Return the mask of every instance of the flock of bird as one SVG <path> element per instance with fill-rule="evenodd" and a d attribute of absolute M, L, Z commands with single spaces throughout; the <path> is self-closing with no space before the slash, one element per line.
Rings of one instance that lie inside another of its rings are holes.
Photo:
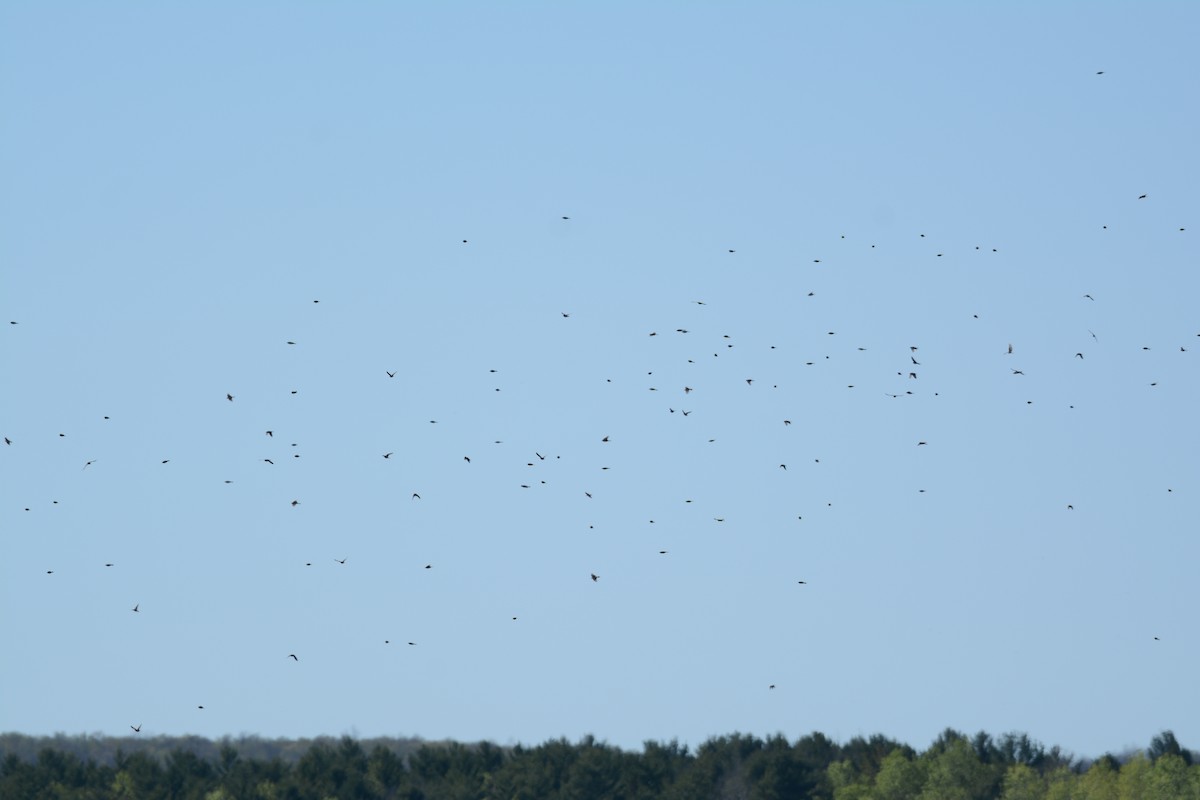
<path fill-rule="evenodd" d="M 693 403 L 702 393 L 707 379 L 704 370 L 696 365 L 703 359 L 727 358 L 734 345 L 729 335 L 722 335 L 716 348 L 706 345 L 694 348 L 694 353 L 685 360 L 688 366 L 674 365 L 694 371 L 687 383 L 672 387 L 661 385 L 654 379 L 643 388 L 657 397 L 670 394 L 672 398 L 658 402 L 658 412 L 669 418 L 678 414 L 676 419 L 691 418 L 698 408 Z M 924 385 L 925 381 L 922 359 L 928 359 L 919 342 L 890 343 L 894 357 L 892 368 L 895 374 L 872 376 L 883 389 L 879 402 L 900 401 L 916 397 L 919 393 L 915 387 Z M 536 447 L 530 447 L 527 453 L 510 457 L 514 466 L 519 465 L 526 474 L 533 474 L 529 468 L 562 459 L 551 451 L 544 452 Z M 45 443 L 34 440 L 32 434 L 20 435 L 4 435 L 3 442 L 10 456 L 26 447 L 40 447 Z M 737 380 L 743 391 L 760 391 L 764 385 L 778 390 L 777 376 L 770 376 L 765 381 L 754 375 L 747 375 Z M 570 325 L 575 323 L 579 315 L 574 312 L 547 308 L 547 318 L 558 318 L 555 324 Z M 235 404 L 239 401 L 238 389 L 213 388 L 213 401 Z M 81 470 L 90 470 L 89 476 L 104 468 L 105 462 L 111 459 L 104 453 L 99 453 L 83 462 Z M 383 381 L 403 380 L 401 371 L 390 365 L 379 364 L 377 373 Z M 528 491 L 546 483 L 545 478 L 539 482 L 524 477 L 514 480 L 514 488 Z M 705 307 L 704 314 L 721 305 L 714 298 L 686 300 L 689 304 Z M 1014 359 L 1021 355 L 1012 343 L 997 343 L 997 352 Z M 601 569 L 580 573 L 579 580 L 597 584 L 602 580 Z M 328 559 L 341 567 L 352 568 L 352 554 L 339 554 Z M 620 438 L 616 432 L 598 436 L 595 441 L 599 445 L 614 445 Z M 380 448 L 377 455 L 391 464 L 396 463 L 398 450 Z M 152 608 L 142 609 L 144 598 L 139 598 L 129 609 L 131 613 L 147 616 L 153 612 Z M 280 653 L 280 661 L 289 660 L 299 669 L 303 663 L 299 653 Z M 1018 380 L 1026 376 L 1026 369 L 1018 364 L 1007 367 L 1007 373 Z M 579 487 L 578 496 L 591 503 L 595 498 L 595 487 Z M 793 429 L 793 418 L 781 417 L 773 422 L 782 431 Z M 816 356 L 794 363 L 793 368 L 813 367 L 817 360 Z M 912 446 L 934 449 L 929 438 L 919 438 L 912 442 Z M 1072 349 L 1066 356 L 1081 361 L 1087 360 L 1085 351 Z M 649 330 L 641 334 L 658 342 L 664 339 L 659 330 Z M 674 329 L 674 335 L 692 336 L 692 328 L 680 326 Z M 263 456 L 259 462 L 270 468 L 278 468 L 275 458 Z M 412 504 L 423 500 L 420 491 L 411 491 L 407 494 Z M 470 454 L 463 454 L 460 461 L 466 469 L 475 463 Z M 666 557 L 672 553 L 671 549 L 659 546 L 653 549 L 657 555 Z M 1080 301 L 1095 303 L 1096 299 L 1091 292 L 1079 294 Z M 267 428 L 259 435 L 275 441 L 275 428 Z M 792 576 L 796 586 L 808 586 L 808 580 L 800 576 Z M 714 523 L 723 523 L 726 517 L 717 511 L 711 518 Z M 774 469 L 789 472 L 789 463 L 782 460 Z M 505 444 L 502 440 L 496 439 L 478 444 L 492 446 Z M 284 339 L 287 347 L 299 347 L 296 339 Z M 297 497 L 290 501 L 290 506 L 297 509 L 303 501 Z M 1178 353 L 1188 353 L 1187 346 L 1177 342 Z M 135 734 L 142 730 L 141 723 L 129 726 Z M 56 569 L 51 566 L 44 571 L 47 576 L 56 575 Z M 1074 502 L 1065 502 L 1066 511 L 1075 511 Z M 736 256 L 737 248 L 727 248 L 727 256 Z M 112 561 L 105 561 L 103 568 L 113 568 L 117 565 Z M 159 463 L 164 466 L 171 463 L 172 458 L 162 458 Z M 1098 343 L 1099 337 L 1088 329 L 1091 340 Z M 433 570 L 433 562 L 426 562 L 423 570 Z M 838 332 L 832 330 L 824 332 L 827 337 L 836 336 Z M 312 567 L 315 561 L 303 561 L 303 567 Z M 821 459 L 814 454 L 812 464 L 821 464 Z M 937 396 L 937 389 L 930 389 L 926 395 Z M 701 436 L 709 445 L 716 439 Z M 846 384 L 847 389 L 855 389 L 858 384 Z M 646 377 L 654 376 L 656 370 L 650 369 Z M 776 683 L 769 683 L 767 689 L 776 689 Z M 196 704 L 196 710 L 204 710 L 204 704 Z M 806 297 L 813 298 L 816 292 L 809 291 Z M 407 641 L 407 646 L 417 646 L 415 641 Z M 565 222 L 572 218 L 564 215 L 560 219 Z M 1142 201 L 1148 198 L 1144 193 L 1137 200 Z M 511 621 L 518 621 L 518 615 L 511 615 Z M 299 459 L 300 453 L 294 452 L 291 457 Z M 600 470 L 608 470 L 609 466 L 599 465 Z M 866 351 L 867 347 L 856 347 L 857 351 Z M 428 424 L 437 424 L 438 420 L 430 419 Z M 812 259 L 813 263 L 820 264 L 822 259 Z M 470 241 L 464 238 L 461 243 L 466 246 Z M 495 375 L 499 370 L 491 369 L 489 374 Z M 943 257 L 943 252 L 936 252 L 935 257 Z M 686 498 L 685 503 L 693 503 L 693 498 Z M 61 438 L 67 434 L 59 432 L 56 437 Z M 391 644 L 391 638 L 383 640 L 385 644 Z M 24 507 L 25 512 L 32 510 L 30 505 Z M 972 314 L 972 319 L 979 319 L 979 314 Z M 1149 345 L 1143 345 L 1142 350 L 1150 350 Z M 22 321 L 14 320 L 10 324 L 17 325 Z M 1152 388 L 1158 385 L 1156 381 L 1149 384 Z M 1033 404 L 1033 399 L 1027 399 L 1026 404 Z M 995 254 L 999 249 L 988 247 Z M 321 300 L 317 299 L 311 302 L 318 305 Z M 913 234 L 923 239 L 925 234 Z M 612 378 L 606 378 L 606 383 L 612 383 Z M 418 457 L 420 454 L 403 454 Z M 773 351 L 776 345 L 768 345 Z M 225 478 L 227 484 L 233 482 Z"/>

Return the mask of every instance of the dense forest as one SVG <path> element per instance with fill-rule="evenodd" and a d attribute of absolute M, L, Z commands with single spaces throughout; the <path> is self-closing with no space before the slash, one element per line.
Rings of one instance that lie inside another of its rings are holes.
<path fill-rule="evenodd" d="M 879 734 L 838 744 L 817 732 L 790 742 L 781 735 L 764 738 L 737 734 L 708 739 L 693 752 L 677 743 L 646 742 L 641 752 L 628 752 L 587 737 L 577 743 L 556 739 L 534 747 L 425 742 L 415 739 L 222 740 L 215 742 L 197 737 L 114 738 L 81 736 L 31 737 L 18 734 L 0 734 L 0 798 L 7 800 L 134 798 L 138 800 L 315 800 L 336 799 L 472 800 L 526 798 L 530 800 L 652 799 L 792 800 L 1200 800 L 1200 755 L 1183 748 L 1169 730 L 1157 735 L 1144 751 L 1083 761 L 1019 734 L 969 736 L 948 728 L 923 753 Z"/>

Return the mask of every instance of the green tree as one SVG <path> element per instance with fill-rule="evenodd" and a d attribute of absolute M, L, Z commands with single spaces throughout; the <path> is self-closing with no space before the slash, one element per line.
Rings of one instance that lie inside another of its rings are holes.
<path fill-rule="evenodd" d="M 560 795 L 565 800 L 597 800 L 619 796 L 618 788 L 621 783 L 621 759 L 618 751 L 605 745 L 596 743 L 588 736 L 580 746 L 581 751 L 570 767 Z"/>
<path fill-rule="evenodd" d="M 1010 765 L 1004 775 L 1000 800 L 1043 800 L 1046 793 L 1046 784 L 1042 777 L 1031 767 L 1024 763 L 1017 762 Z"/>
<path fill-rule="evenodd" d="M 1164 755 L 1172 755 L 1181 757 L 1187 765 L 1191 765 L 1192 761 L 1191 753 L 1181 747 L 1172 731 L 1165 730 L 1152 739 L 1147 754 L 1151 761 L 1155 762 Z"/>
<path fill-rule="evenodd" d="M 762 746 L 746 760 L 746 770 L 751 789 L 750 796 L 754 800 L 785 800 L 810 796 L 818 784 L 829 785 L 825 773 L 830 764 L 825 764 L 823 750 L 806 753 L 802 748 L 806 739 L 801 739 L 794 748 L 782 735 L 775 735 L 762 742 Z M 819 769 L 813 764 L 820 764 Z"/>
<path fill-rule="evenodd" d="M 1196 786 L 1192 779 L 1188 764 L 1182 756 L 1177 754 L 1167 754 L 1159 756 L 1153 765 L 1146 783 L 1146 800 L 1200 800 L 1200 793 L 1196 792 Z"/>
<path fill-rule="evenodd" d="M 1078 800 L 1118 800 L 1118 778 L 1120 766 L 1112 756 L 1106 756 L 1094 762 L 1087 771 L 1078 779 Z"/>
<path fill-rule="evenodd" d="M 919 796 L 920 800 L 989 800 L 993 796 L 994 772 L 980 761 L 975 751 L 964 737 L 947 742 L 941 752 L 929 759 L 928 772 L 923 790 Z"/>
<path fill-rule="evenodd" d="M 876 776 L 873 794 L 873 800 L 911 800 L 919 795 L 925 781 L 927 763 L 924 759 L 915 760 L 900 748 L 896 748 L 884 759 Z"/>
<path fill-rule="evenodd" d="M 1046 787 L 1045 800 L 1079 800 L 1079 777 L 1077 773 L 1066 767 L 1058 767 L 1044 776 Z"/>
<path fill-rule="evenodd" d="M 367 773 L 367 781 L 374 795 L 385 800 L 394 800 L 400 796 L 400 792 L 407 781 L 407 772 L 402 759 L 389 749 L 381 744 L 377 744 L 368 758 Z"/>
<path fill-rule="evenodd" d="M 829 766 L 827 773 L 829 781 L 833 788 L 833 800 L 870 800 L 873 795 L 873 780 L 866 776 L 861 775 L 853 763 L 848 759 L 835 762 Z"/>
<path fill-rule="evenodd" d="M 1152 767 L 1150 762 L 1143 753 L 1139 752 L 1121 767 L 1117 782 L 1118 788 L 1118 800 L 1148 800 L 1147 790 L 1149 774 Z"/>

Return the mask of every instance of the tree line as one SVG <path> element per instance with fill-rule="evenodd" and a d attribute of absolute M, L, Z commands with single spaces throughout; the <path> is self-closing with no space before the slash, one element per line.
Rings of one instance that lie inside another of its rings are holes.
<path fill-rule="evenodd" d="M 707 740 L 693 752 L 685 744 L 646 742 L 641 752 L 628 752 L 588 737 L 574 743 L 558 738 L 533 747 L 427 742 L 417 739 L 266 740 L 253 737 L 215 742 L 198 737 L 131 738 L 0 735 L 0 797 L 10 800 L 134 799 L 139 800 L 549 800 L 1095 800 L 1200 800 L 1200 755 L 1183 748 L 1170 730 L 1161 733 L 1142 751 L 1084 761 L 1015 733 L 994 737 L 984 732 L 970 736 L 948 728 L 923 753 L 885 736 L 856 737 L 840 745 L 817 731 L 791 742 L 782 736 L 726 735 Z"/>

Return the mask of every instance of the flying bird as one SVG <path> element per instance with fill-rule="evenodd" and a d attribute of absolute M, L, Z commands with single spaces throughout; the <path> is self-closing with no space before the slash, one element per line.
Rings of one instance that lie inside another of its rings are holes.
<path fill-rule="evenodd" d="M 590 573 L 591 580 L 594 582 L 598 581 L 600 576 L 594 573 Z"/>
<path fill-rule="evenodd" d="M 131 729 L 136 733 L 140 733 L 140 731 L 142 726 L 140 723 L 138 726 L 134 726 L 130 725 Z"/>
<path fill-rule="evenodd" d="M 385 370 L 385 371 L 389 378 L 394 378 L 396 374 L 395 372 L 391 372 Z"/>
<path fill-rule="evenodd" d="M 227 393 L 226 398 L 227 396 L 227 400 L 232 402 L 234 400 L 234 396 L 230 394 Z"/>
<path fill-rule="evenodd" d="M 337 563 L 345 565 L 347 559 L 343 558 L 344 559 L 338 559 L 334 559 Z"/>
<path fill-rule="evenodd" d="M 1007 348 L 1007 354 L 1012 354 L 1013 352 L 1013 345 L 1010 343 Z"/>
<path fill-rule="evenodd" d="M 293 660 L 298 662 L 298 657 L 294 654 L 290 654 L 287 656 L 293 659 Z"/>
<path fill-rule="evenodd" d="M 137 603 L 131 610 L 134 612 L 136 612 L 140 613 L 139 608 L 141 603 Z"/>
<path fill-rule="evenodd" d="M 386 459 L 390 458 L 394 453 L 395 452 L 389 452 L 381 456 L 385 459 Z"/>
<path fill-rule="evenodd" d="M 414 492 L 411 499 L 421 499 L 420 495 L 419 494 Z"/>

